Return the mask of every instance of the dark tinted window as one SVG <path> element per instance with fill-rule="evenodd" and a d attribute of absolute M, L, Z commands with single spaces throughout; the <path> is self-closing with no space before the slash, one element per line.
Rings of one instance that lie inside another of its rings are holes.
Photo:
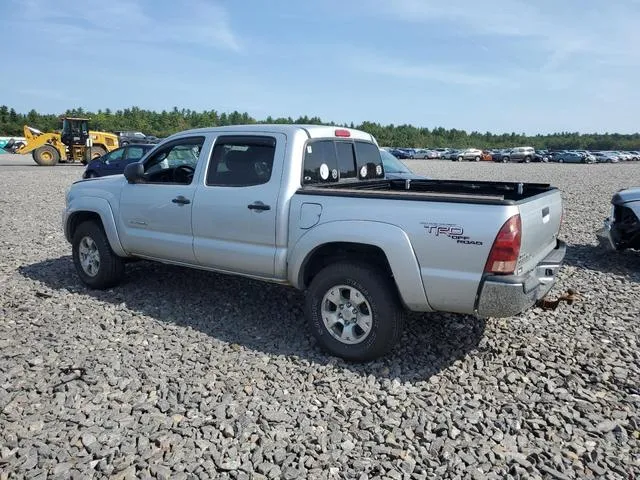
<path fill-rule="evenodd" d="M 259 185 L 266 183 L 270 180 L 274 161 L 276 141 L 273 137 L 229 136 L 222 136 L 217 139 L 211 156 L 209 168 L 207 174 L 206 184 L 212 186 L 234 186 L 238 187 Z"/>
<path fill-rule="evenodd" d="M 340 179 L 355 178 L 356 176 L 356 166 L 352 142 L 336 142 L 336 147 Z"/>
<path fill-rule="evenodd" d="M 304 164 L 303 183 L 318 183 L 330 181 L 337 181 L 338 177 L 338 163 L 336 155 L 335 146 L 333 140 L 323 140 L 309 143 L 306 147 L 305 152 Z"/>
<path fill-rule="evenodd" d="M 355 147 L 358 173 L 358 177 L 363 179 L 384 178 L 384 170 L 382 160 L 379 149 L 379 147 L 372 143 L 367 142 L 355 141 Z M 366 170 L 362 168 L 366 166 Z"/>

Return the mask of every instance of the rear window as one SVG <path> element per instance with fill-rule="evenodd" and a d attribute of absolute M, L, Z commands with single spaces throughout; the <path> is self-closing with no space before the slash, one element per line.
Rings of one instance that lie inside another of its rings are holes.
<path fill-rule="evenodd" d="M 384 170 L 379 149 L 375 144 L 369 142 L 357 141 L 329 140 L 316 140 L 308 143 L 305 149 L 303 184 L 338 182 L 342 180 L 351 181 L 355 179 L 363 180 L 367 179 L 384 178 Z"/>

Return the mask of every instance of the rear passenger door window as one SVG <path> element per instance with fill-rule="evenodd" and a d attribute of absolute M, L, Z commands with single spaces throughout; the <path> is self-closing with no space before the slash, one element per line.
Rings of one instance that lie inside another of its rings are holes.
<path fill-rule="evenodd" d="M 276 138 L 264 136 L 220 136 L 216 141 L 211 157 L 206 179 L 206 185 L 211 186 L 243 187 L 261 185 L 269 182 L 272 174 L 276 144 Z"/>

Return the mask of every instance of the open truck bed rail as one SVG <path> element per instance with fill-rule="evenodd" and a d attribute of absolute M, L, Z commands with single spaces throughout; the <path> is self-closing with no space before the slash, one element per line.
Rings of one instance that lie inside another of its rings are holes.
<path fill-rule="evenodd" d="M 526 200 L 558 190 L 549 184 L 536 183 L 447 180 L 421 179 L 416 180 L 408 179 L 378 180 L 322 184 L 301 187 L 297 192 L 298 194 L 380 198 L 393 198 L 409 200 L 439 201 L 490 204 L 513 205 Z"/>

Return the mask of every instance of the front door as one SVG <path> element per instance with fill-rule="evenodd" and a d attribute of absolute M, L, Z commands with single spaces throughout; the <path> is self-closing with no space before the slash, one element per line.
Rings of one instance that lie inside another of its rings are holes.
<path fill-rule="evenodd" d="M 118 226 L 123 247 L 129 253 L 165 260 L 191 264 L 196 264 L 193 248 L 193 234 L 191 226 L 193 202 L 195 194 L 197 169 L 203 148 L 205 137 L 200 136 L 182 138 L 170 143 L 145 160 L 144 165 L 144 179 L 138 183 L 126 183 L 121 194 Z"/>
<path fill-rule="evenodd" d="M 197 260 L 203 265 L 225 271 L 229 271 L 270 278 L 274 277 L 276 248 L 276 226 L 286 212 L 278 213 L 278 202 L 286 141 L 284 134 L 223 135 L 216 138 L 205 179 L 196 195 L 193 213 L 194 248 Z"/>

